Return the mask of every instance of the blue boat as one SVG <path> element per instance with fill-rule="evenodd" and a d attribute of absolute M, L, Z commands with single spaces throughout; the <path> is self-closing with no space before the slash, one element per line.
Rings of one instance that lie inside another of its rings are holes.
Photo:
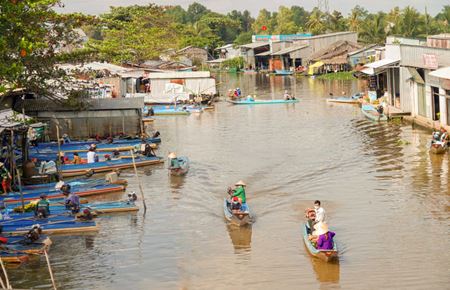
<path fill-rule="evenodd" d="M 361 111 L 367 118 L 373 121 L 379 121 L 377 122 L 384 121 L 388 121 L 388 119 L 386 115 L 384 114 L 380 114 L 374 106 L 372 105 L 364 104 L 366 105 L 362 105 Z"/>
<path fill-rule="evenodd" d="M 326 262 L 330 262 L 338 259 L 338 250 L 336 241 L 334 241 L 333 250 L 319 250 L 313 245 L 309 239 L 308 230 L 306 223 L 305 222 L 302 226 L 302 230 L 303 238 L 305 245 L 308 251 L 311 255 L 320 259 Z"/>
<path fill-rule="evenodd" d="M 74 179 L 64 182 L 72 187 L 77 186 L 89 186 L 93 184 L 99 185 L 102 184 L 109 184 L 109 182 L 102 178 L 91 179 L 89 178 L 77 178 L 79 179 Z M 50 182 L 52 183 L 47 183 L 28 185 L 22 185 L 22 190 L 32 190 L 46 188 L 55 188 L 57 182 Z"/>
<path fill-rule="evenodd" d="M 45 153 L 37 153 L 35 152 L 29 153 L 29 158 L 31 159 L 35 158 L 39 161 L 51 161 L 49 160 L 55 161 L 59 158 L 57 152 L 53 152 Z M 106 159 L 105 155 L 113 156 L 113 152 L 101 151 L 103 152 L 98 152 L 99 160 L 101 161 L 105 161 Z M 121 151 L 119 157 L 122 158 L 131 158 L 131 153 L 128 151 Z M 75 152 L 65 152 L 64 157 L 66 157 L 70 160 L 73 160 Z M 77 152 L 79 157 L 82 159 L 87 159 L 87 153 L 88 152 L 85 151 L 81 152 Z"/>
<path fill-rule="evenodd" d="M 231 209 L 231 204 L 229 200 L 225 198 L 223 206 L 225 219 L 232 224 L 234 224 L 239 226 L 243 226 L 252 223 L 252 217 L 251 212 L 247 203 L 247 208 L 245 211 L 241 211 L 233 212 Z"/>
<path fill-rule="evenodd" d="M 189 168 L 189 161 L 188 157 L 180 156 L 182 157 L 176 157 L 176 158 L 178 162 L 178 166 L 171 166 L 169 162 L 169 168 L 168 168 L 171 175 L 179 176 L 184 175 L 188 172 Z"/>
<path fill-rule="evenodd" d="M 363 94 L 361 93 L 357 93 L 350 97 L 341 96 L 341 97 L 332 98 L 328 98 L 327 101 L 328 102 L 339 103 L 356 104 L 360 103 L 360 98 L 362 98 Z"/>
<path fill-rule="evenodd" d="M 135 144 L 139 143 L 143 140 L 142 139 L 136 138 L 132 138 L 130 139 L 113 139 L 112 143 L 109 143 L 105 141 L 88 140 L 86 141 L 72 141 L 68 143 L 61 144 L 60 146 L 64 147 L 77 146 L 82 146 L 86 145 L 89 146 L 96 143 L 97 147 L 101 147 L 105 145 L 109 145 L 130 144 Z M 38 143 L 37 149 L 38 148 L 54 147 L 58 147 L 58 142 L 44 142 L 42 143 Z M 157 137 L 155 138 L 146 138 L 147 143 L 161 143 L 161 138 Z"/>
<path fill-rule="evenodd" d="M 296 99 L 294 100 L 285 100 L 281 99 L 275 100 L 251 100 L 245 99 L 247 100 L 243 100 L 235 101 L 231 100 L 227 101 L 235 105 L 249 105 L 268 104 L 286 104 L 297 103 L 300 101 Z"/>
<path fill-rule="evenodd" d="M 52 243 L 49 237 L 45 235 L 40 235 L 39 240 L 32 241 L 28 239 L 23 236 L 6 236 L 7 242 L 1 245 L 1 248 L 6 251 L 16 252 L 20 252 L 30 254 L 42 254 L 46 250 L 47 250 Z"/>
<path fill-rule="evenodd" d="M 91 163 L 83 164 L 65 164 L 60 166 L 60 173 L 65 177 L 77 176 L 84 175 L 89 172 L 94 173 L 107 172 L 118 169 L 125 169 L 133 167 L 133 160 L 128 158 L 126 159 L 122 159 L 107 161 Z M 135 166 L 144 166 L 156 164 L 165 162 L 161 157 L 146 157 L 140 156 L 135 159 Z"/>
<path fill-rule="evenodd" d="M 103 184 L 99 185 L 94 185 L 87 187 L 75 188 L 71 191 L 81 197 L 86 196 L 96 195 L 115 192 L 120 192 L 125 190 L 125 186 L 121 185 L 111 184 Z M 54 191 L 40 191 L 27 193 L 23 193 L 23 199 L 26 201 L 30 200 L 39 199 L 42 193 L 47 193 L 47 199 L 63 198 L 64 196 L 60 190 L 56 190 Z M 12 203 L 21 201 L 21 195 L 17 192 L 13 192 L 6 195 L 0 195 L 0 199 L 6 203 Z"/>
<path fill-rule="evenodd" d="M 93 231 L 97 231 L 99 226 L 93 221 L 83 221 L 75 219 L 73 216 L 57 216 L 41 219 L 33 218 L 35 219 L 20 220 L 4 221 L 0 222 L 0 224 L 3 228 L 3 232 L 15 235 L 27 233 L 31 228 L 34 224 L 39 224 L 45 234 L 62 233 L 81 233 Z"/>
<path fill-rule="evenodd" d="M 287 70 L 275 70 L 275 75 L 282 75 L 284 76 L 289 75 L 293 75 L 293 71 Z"/>

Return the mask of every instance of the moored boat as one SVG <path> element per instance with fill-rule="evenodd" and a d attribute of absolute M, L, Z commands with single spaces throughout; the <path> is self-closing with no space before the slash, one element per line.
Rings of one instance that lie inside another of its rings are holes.
<path fill-rule="evenodd" d="M 29 260 L 29 255 L 23 252 L 14 252 L 1 250 L 0 253 L 0 257 L 3 262 L 7 263 L 11 263 L 18 264 L 26 262 Z"/>
<path fill-rule="evenodd" d="M 117 169 L 125 169 L 133 167 L 133 159 L 119 159 L 115 160 L 99 162 L 83 164 L 65 164 L 60 166 L 60 173 L 65 177 L 77 176 L 84 175 L 91 172 L 92 173 L 108 172 Z M 162 163 L 165 161 L 159 157 L 140 157 L 135 159 L 135 165 L 138 167 Z"/>
<path fill-rule="evenodd" d="M 10 236 L 4 237 L 8 240 L 5 244 L 1 244 L 0 247 L 1 250 L 16 252 L 20 252 L 30 254 L 43 254 L 44 250 L 48 250 L 52 243 L 49 237 L 42 234 L 37 240 L 31 240 L 21 236 Z"/>
<path fill-rule="evenodd" d="M 284 104 L 297 103 L 300 101 L 296 99 L 292 100 L 288 100 L 279 99 L 275 100 L 241 100 L 237 101 L 231 100 L 227 101 L 235 105 L 248 105 L 267 104 Z"/>
<path fill-rule="evenodd" d="M 363 104 L 361 108 L 362 113 L 369 119 L 375 121 L 388 121 L 388 120 L 387 116 L 383 113 L 384 114 L 380 114 L 374 106 L 366 104 Z"/>
<path fill-rule="evenodd" d="M 98 231 L 98 225 L 93 221 L 80 221 L 73 219 L 63 220 L 45 221 L 49 219 L 42 219 L 38 221 L 33 221 L 33 223 L 27 222 L 19 223 L 2 224 L 4 233 L 8 233 L 12 235 L 17 235 L 26 234 L 31 229 L 32 225 L 38 223 L 42 229 L 42 233 L 47 234 L 69 234 L 82 233 L 93 232 Z"/>
<path fill-rule="evenodd" d="M 247 209 L 244 211 L 235 211 L 231 210 L 231 203 L 228 199 L 224 198 L 224 215 L 226 220 L 232 224 L 239 225 L 237 226 L 242 226 L 253 223 L 252 222 L 252 218 L 250 210 L 247 204 Z"/>
<path fill-rule="evenodd" d="M 284 76 L 289 75 L 293 75 L 294 72 L 289 70 L 275 70 L 275 75 L 280 75 Z"/>
<path fill-rule="evenodd" d="M 333 248 L 333 250 L 319 250 L 313 245 L 309 239 L 308 234 L 307 224 L 305 222 L 302 226 L 302 230 L 303 238 L 306 248 L 311 255 L 320 259 L 326 262 L 330 262 L 338 259 L 338 252 L 337 245 L 336 241 L 334 241 Z"/>
<path fill-rule="evenodd" d="M 357 93 L 350 97 L 343 96 L 334 98 L 329 98 L 326 100 L 327 102 L 336 103 L 356 104 L 360 103 L 360 99 L 362 96 L 362 94 L 361 93 Z"/>
<path fill-rule="evenodd" d="M 435 154 L 443 154 L 448 151 L 448 146 L 445 145 L 443 146 L 439 144 L 432 144 L 430 147 L 429 152 Z"/>

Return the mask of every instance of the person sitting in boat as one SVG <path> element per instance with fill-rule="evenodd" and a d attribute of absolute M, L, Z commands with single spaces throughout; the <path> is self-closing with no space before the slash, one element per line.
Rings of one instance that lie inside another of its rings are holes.
<path fill-rule="evenodd" d="M 98 162 L 98 156 L 96 152 L 96 148 L 95 144 L 92 144 L 87 154 L 87 163 L 93 163 Z"/>
<path fill-rule="evenodd" d="M 315 245 L 318 250 L 332 250 L 334 247 L 334 241 L 333 239 L 336 233 L 329 231 L 328 226 L 326 223 L 322 222 L 315 224 L 315 230 L 311 236 L 309 236 L 309 238 Z"/>
<path fill-rule="evenodd" d="M 247 96 L 247 101 L 252 102 L 253 102 L 256 100 L 250 95 Z"/>
<path fill-rule="evenodd" d="M 180 164 L 178 159 L 175 153 L 173 152 L 172 152 L 168 155 L 169 163 L 169 167 L 172 168 L 180 168 Z"/>
<path fill-rule="evenodd" d="M 437 131 L 433 132 L 433 134 L 432 145 L 439 146 L 444 146 L 448 145 L 448 134 L 444 128 L 441 128 L 440 131 Z"/>
<path fill-rule="evenodd" d="M 236 87 L 237 97 L 239 97 L 239 99 L 242 95 L 241 89 L 238 87 L 237 89 Z"/>
<path fill-rule="evenodd" d="M 379 114 L 379 115 L 383 115 L 384 113 L 384 106 L 380 104 L 380 105 L 376 107 L 376 109 Z"/>
<path fill-rule="evenodd" d="M 65 184 L 61 189 L 65 197 L 64 202 L 66 209 L 71 210 L 72 214 L 77 214 L 80 210 L 80 202 L 79 197 L 75 194 L 71 192 L 71 187 L 69 184 Z"/>
<path fill-rule="evenodd" d="M 231 201 L 231 210 L 234 211 L 240 211 L 241 209 L 241 204 L 238 197 L 233 197 Z"/>
<path fill-rule="evenodd" d="M 116 160 L 122 158 L 120 157 L 120 153 L 117 149 L 113 151 L 112 154 L 112 160 Z"/>
<path fill-rule="evenodd" d="M 69 136 L 67 135 L 69 134 L 63 134 L 62 139 L 63 139 L 63 143 L 66 144 L 71 143 L 71 140 Z"/>
<path fill-rule="evenodd" d="M 319 200 L 315 200 L 313 209 L 310 208 L 306 210 L 307 214 L 308 214 L 307 218 L 308 218 L 307 224 L 309 229 L 309 233 L 311 233 L 313 228 L 314 228 L 314 225 L 321 222 L 325 222 L 326 218 L 326 213 L 322 206 L 321 208 L 321 203 Z M 311 212 L 312 210 L 314 213 L 313 215 Z"/>
<path fill-rule="evenodd" d="M 81 164 L 81 159 L 78 153 L 76 152 L 74 153 L 73 154 L 73 159 L 72 163 L 75 164 Z"/>
<path fill-rule="evenodd" d="M 285 90 L 284 95 L 284 99 L 287 100 L 292 100 L 293 98 L 292 97 L 288 92 L 288 90 Z"/>
<path fill-rule="evenodd" d="M 35 211 L 35 215 L 40 218 L 47 218 L 50 214 L 50 204 L 47 198 L 47 195 L 45 194 L 41 194 L 40 196 L 40 200 L 37 202 Z"/>
<path fill-rule="evenodd" d="M 239 200 L 241 207 L 241 211 L 247 211 L 246 196 L 245 190 L 246 184 L 241 180 L 235 184 L 235 188 L 232 192 L 231 196 L 233 197 L 231 198 L 237 197 Z"/>

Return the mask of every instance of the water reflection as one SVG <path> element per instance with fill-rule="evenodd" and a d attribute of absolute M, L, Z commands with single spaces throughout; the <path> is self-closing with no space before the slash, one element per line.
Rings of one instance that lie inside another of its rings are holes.
<path fill-rule="evenodd" d="M 236 253 L 236 254 L 249 253 L 251 250 L 252 226 L 252 225 L 241 226 L 241 227 L 235 225 L 229 224 L 227 224 L 227 229 Z"/>
<path fill-rule="evenodd" d="M 340 280 L 340 267 L 339 262 L 332 263 L 328 263 L 320 260 L 320 259 L 310 256 L 311 263 L 313 267 L 313 269 L 316 275 L 316 279 L 321 283 L 332 284 L 338 284 Z"/>

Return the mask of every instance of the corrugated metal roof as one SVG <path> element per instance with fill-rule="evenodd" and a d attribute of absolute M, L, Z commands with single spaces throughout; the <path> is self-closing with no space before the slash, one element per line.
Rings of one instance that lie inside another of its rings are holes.
<path fill-rule="evenodd" d="M 0 110 L 0 128 L 12 128 L 17 127 L 22 125 L 22 123 L 16 121 L 20 120 L 24 120 L 23 119 L 27 120 L 31 119 L 31 118 L 25 115 L 16 112 L 11 109 L 7 109 L 3 110 Z"/>
<path fill-rule="evenodd" d="M 112 98 L 94 99 L 90 99 L 86 100 L 86 110 L 92 111 L 109 110 L 134 109 L 139 109 L 143 108 L 144 104 L 144 98 L 140 97 L 134 98 Z M 64 104 L 64 102 L 58 102 L 47 100 L 41 99 L 36 100 L 21 100 L 16 103 L 15 108 L 20 109 L 21 111 L 22 105 L 26 112 L 34 112 L 47 111 L 53 112 L 72 111 L 76 111 L 74 108 Z"/>
<path fill-rule="evenodd" d="M 130 70 L 131 69 L 127 68 L 109 63 L 97 62 L 90 62 L 92 63 L 88 63 L 79 65 L 67 64 L 63 64 L 59 65 L 59 67 L 67 71 L 76 70 L 88 70 L 101 71 L 106 70 L 113 74 L 117 74 L 126 72 Z"/>
<path fill-rule="evenodd" d="M 272 53 L 272 55 L 282 55 L 290 53 L 298 50 L 303 49 L 309 46 L 310 45 L 304 44 L 300 45 L 296 45 L 282 49 L 282 50 Z"/>
<path fill-rule="evenodd" d="M 429 73 L 429 75 L 440 78 L 445 79 L 450 79 L 450 67 L 445 67 L 436 70 Z"/>
<path fill-rule="evenodd" d="M 149 73 L 148 79 L 178 79 L 199 78 L 207 78 L 211 77 L 211 75 L 209 71 L 198 71 L 196 72 L 175 72 L 155 73 Z"/>
<path fill-rule="evenodd" d="M 266 56 L 271 55 L 271 51 L 265 51 L 267 52 L 263 52 L 255 55 L 256 56 Z"/>
<path fill-rule="evenodd" d="M 252 49 L 258 48 L 261 47 L 268 45 L 269 45 L 269 42 L 255 42 L 251 43 L 239 46 L 242 47 Z"/>
<path fill-rule="evenodd" d="M 400 62 L 400 60 L 396 59 L 383 59 L 378 61 L 377 61 L 364 65 L 365 68 L 362 70 L 360 71 L 362 72 L 369 75 L 373 75 L 382 71 L 379 70 L 382 69 L 386 67 L 394 64 Z"/>

